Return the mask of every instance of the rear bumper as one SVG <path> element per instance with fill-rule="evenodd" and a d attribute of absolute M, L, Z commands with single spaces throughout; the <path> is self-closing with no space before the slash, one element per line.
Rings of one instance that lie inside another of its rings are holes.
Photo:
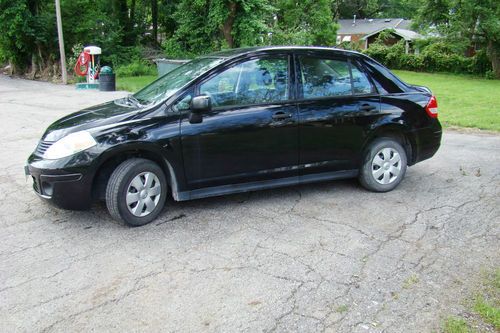
<path fill-rule="evenodd" d="M 54 169 L 36 167 L 41 161 L 35 162 L 29 160 L 25 168 L 25 174 L 33 179 L 33 188 L 36 194 L 45 201 L 60 208 L 74 210 L 84 210 L 90 208 L 92 201 L 92 179 L 91 175 L 81 172 L 74 172 L 74 170 Z"/>
<path fill-rule="evenodd" d="M 440 124 L 436 119 L 436 123 L 432 126 L 425 128 L 416 130 L 413 132 L 415 140 L 413 159 L 412 164 L 414 164 L 433 157 L 438 150 L 441 144 L 442 134 L 442 129 Z"/>

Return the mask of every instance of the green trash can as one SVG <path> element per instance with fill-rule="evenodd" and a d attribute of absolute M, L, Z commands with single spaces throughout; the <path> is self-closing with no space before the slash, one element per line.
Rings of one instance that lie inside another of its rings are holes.
<path fill-rule="evenodd" d="M 99 90 L 102 91 L 115 91 L 116 89 L 116 79 L 115 74 L 111 68 L 111 67 L 107 66 L 103 66 L 100 71 L 99 76 Z"/>

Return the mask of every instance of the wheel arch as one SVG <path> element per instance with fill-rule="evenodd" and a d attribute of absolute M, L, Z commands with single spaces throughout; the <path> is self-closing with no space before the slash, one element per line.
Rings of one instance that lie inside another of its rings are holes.
<path fill-rule="evenodd" d="M 158 164 L 164 173 L 168 183 L 168 186 L 172 191 L 174 198 L 177 192 L 177 175 L 172 165 L 157 147 L 153 144 L 134 144 L 116 147 L 103 153 L 96 167 L 92 184 L 92 197 L 95 199 L 105 199 L 106 188 L 109 178 L 118 165 L 131 158 L 142 158 L 150 160 Z"/>
<path fill-rule="evenodd" d="M 365 140 L 363 144 L 363 152 L 365 152 L 368 146 L 375 140 L 382 137 L 387 137 L 392 138 L 396 140 L 402 145 L 405 150 L 407 157 L 407 163 L 410 167 L 410 165 L 414 164 L 416 149 L 416 145 L 415 138 L 412 133 L 408 127 L 402 124 L 397 124 L 391 123 L 382 125 L 373 130 L 369 136 Z"/>

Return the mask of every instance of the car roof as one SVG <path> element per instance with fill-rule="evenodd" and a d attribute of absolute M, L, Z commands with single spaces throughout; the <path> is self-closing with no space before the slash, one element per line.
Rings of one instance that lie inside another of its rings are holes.
<path fill-rule="evenodd" d="M 333 52 L 339 54 L 361 54 L 358 52 L 345 50 L 332 47 L 306 46 L 262 46 L 260 47 L 250 47 L 230 49 L 217 52 L 206 55 L 205 57 L 208 57 L 233 58 L 250 54 L 263 52 L 270 51 L 325 51 Z"/>

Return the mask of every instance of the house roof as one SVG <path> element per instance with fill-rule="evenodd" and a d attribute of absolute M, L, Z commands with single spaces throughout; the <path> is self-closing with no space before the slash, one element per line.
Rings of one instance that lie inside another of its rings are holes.
<path fill-rule="evenodd" d="M 340 27 L 337 33 L 341 35 L 352 34 L 358 34 L 365 35 L 373 33 L 388 28 L 409 30 L 411 25 L 412 21 L 401 18 L 385 18 L 380 19 L 356 19 L 354 24 L 354 19 L 344 19 L 338 20 Z"/>
<path fill-rule="evenodd" d="M 404 29 L 399 29 L 395 28 L 397 29 L 392 29 L 394 34 L 398 35 L 404 39 L 409 41 L 417 39 L 424 37 L 423 36 L 413 31 Z M 382 31 L 391 28 L 383 28 L 379 30 L 366 35 L 360 39 L 364 40 Z"/>

